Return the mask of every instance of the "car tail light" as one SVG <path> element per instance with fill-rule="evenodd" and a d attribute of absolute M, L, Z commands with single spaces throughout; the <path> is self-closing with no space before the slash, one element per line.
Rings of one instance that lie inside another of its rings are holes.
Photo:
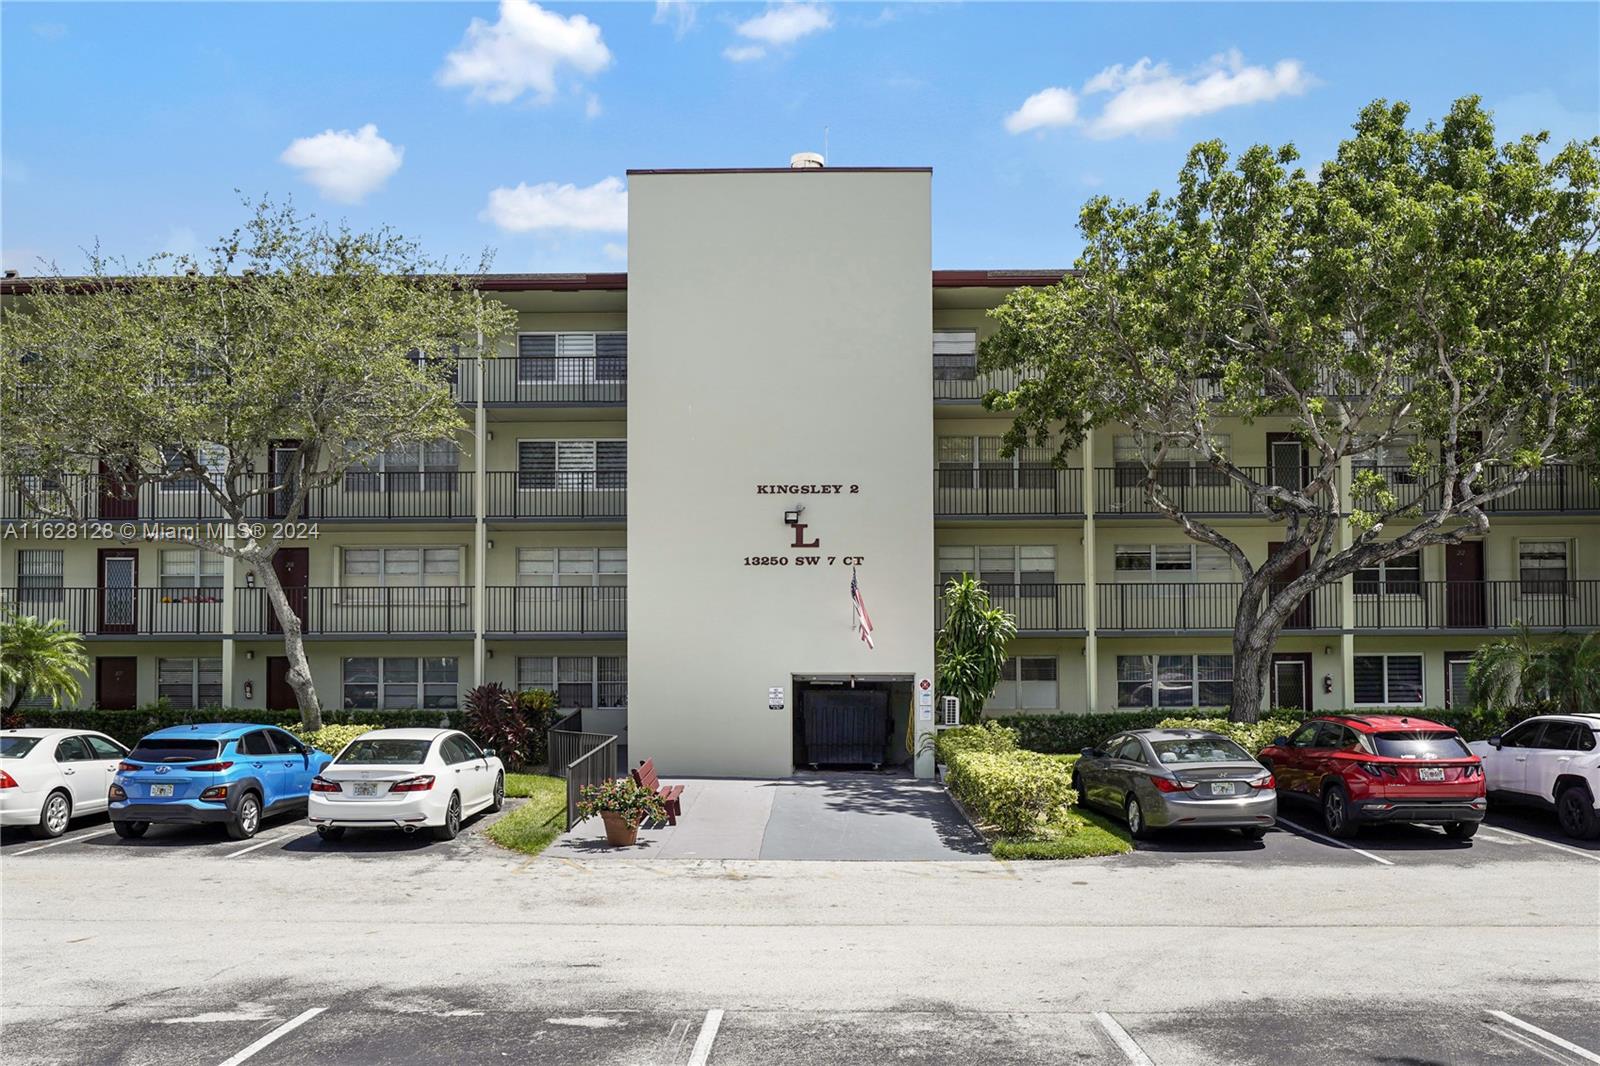
<path fill-rule="evenodd" d="M 1196 783 L 1181 781 L 1159 776 L 1151 775 L 1149 779 L 1160 792 L 1168 793 L 1186 792 L 1196 787 Z"/>
<path fill-rule="evenodd" d="M 420 775 L 394 782 L 390 787 L 389 792 L 415 792 L 431 790 L 434 784 L 435 779 L 433 775 Z"/>
<path fill-rule="evenodd" d="M 330 780 L 318 775 L 311 780 L 310 792 L 331 793 L 337 793 L 342 792 L 342 787 L 339 782 Z"/>
<path fill-rule="evenodd" d="M 122 786 L 113 783 L 109 788 L 108 793 L 108 797 L 109 801 L 120 802 L 127 799 L 126 793 Z"/>
<path fill-rule="evenodd" d="M 118 763 L 118 771 L 125 772 L 137 771 L 144 768 L 142 764 L 125 761 Z"/>
<path fill-rule="evenodd" d="M 1361 761 L 1356 764 L 1366 775 L 1376 778 L 1381 778 L 1392 772 L 1398 777 L 1398 772 L 1392 768 L 1379 763 Z"/>
<path fill-rule="evenodd" d="M 1481 763 L 1469 764 L 1463 768 L 1463 778 L 1474 778 L 1483 776 L 1483 769 Z"/>
<path fill-rule="evenodd" d="M 1275 778 L 1273 774 L 1268 773 L 1263 776 L 1255 779 L 1249 782 L 1252 788 L 1260 790 L 1271 789 L 1275 788 Z"/>
<path fill-rule="evenodd" d="M 231 761 L 219 761 L 219 762 L 192 764 L 185 768 L 192 772 L 204 773 L 213 772 L 222 772 L 227 770 L 235 764 Z"/>
<path fill-rule="evenodd" d="M 6 771 L 0 771 L 0 789 L 19 787 L 14 779 Z"/>
<path fill-rule="evenodd" d="M 204 789 L 198 798 L 203 801 L 222 801 L 226 799 L 228 794 L 228 786 L 214 786 Z"/>

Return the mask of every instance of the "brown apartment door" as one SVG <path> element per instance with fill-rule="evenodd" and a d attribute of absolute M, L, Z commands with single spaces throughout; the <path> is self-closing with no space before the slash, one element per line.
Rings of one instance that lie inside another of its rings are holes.
<path fill-rule="evenodd" d="M 98 597 L 98 632 L 103 635 L 132 634 L 138 631 L 137 605 L 137 573 L 138 555 L 136 549 L 99 549 L 98 554 L 99 588 Z"/>
<path fill-rule="evenodd" d="M 137 704 L 137 657 L 97 657 L 96 662 L 96 686 L 95 699 L 97 708 L 109 710 L 133 710 Z"/>
<path fill-rule="evenodd" d="M 138 502 L 135 490 L 106 461 L 101 460 L 98 465 L 99 485 L 98 514 L 101 519 L 129 519 L 138 517 Z"/>
<path fill-rule="evenodd" d="M 298 700 L 287 680 L 289 665 L 288 657 L 280 656 L 269 656 L 266 662 L 266 707 L 270 710 L 290 710 L 298 708 Z"/>
<path fill-rule="evenodd" d="M 304 628 L 307 617 L 308 585 L 309 568 L 308 561 L 309 548 L 281 548 L 275 553 L 272 564 L 291 606 Z M 267 616 L 267 632 L 281 634 L 282 630 L 269 600 L 265 605 Z"/>
<path fill-rule="evenodd" d="M 1312 658 L 1311 653 L 1280 653 L 1272 656 L 1271 686 L 1272 707 L 1310 712 L 1312 706 L 1311 682 Z"/>
<path fill-rule="evenodd" d="M 1446 624 L 1453 628 L 1482 628 L 1486 623 L 1483 545 L 1481 541 L 1470 541 L 1446 546 Z"/>
<path fill-rule="evenodd" d="M 1285 623 L 1285 628 L 1310 628 L 1312 624 L 1312 597 L 1308 595 L 1292 611 Z M 1305 572 L 1307 568 L 1307 557 L 1303 551 L 1278 577 L 1274 582 L 1272 588 L 1274 594 Z M 1282 546 L 1281 541 L 1268 544 L 1269 555 L 1277 552 Z"/>

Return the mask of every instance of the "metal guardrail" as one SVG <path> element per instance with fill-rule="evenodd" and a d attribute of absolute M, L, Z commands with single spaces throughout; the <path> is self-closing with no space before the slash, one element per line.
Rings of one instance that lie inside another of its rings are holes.
<path fill-rule="evenodd" d="M 46 619 L 64 620 L 69 628 L 83 636 L 200 636 L 219 637 L 222 631 L 224 589 L 217 587 L 174 588 L 10 587 L 0 589 L 0 610 Z"/>
<path fill-rule="evenodd" d="M 934 512 L 937 517 L 992 517 L 1081 515 L 1083 511 L 1082 469 L 1039 465 L 1014 466 L 1009 463 L 992 463 L 975 467 L 953 464 L 937 466 L 934 470 Z"/>
<path fill-rule="evenodd" d="M 1242 585 L 1237 582 L 1150 582 L 1108 582 L 1097 586 L 1097 632 L 1161 632 L 1195 630 L 1232 631 Z M 1339 602 L 1340 589 L 1337 584 L 1321 586 L 1304 599 L 1285 623 L 1285 630 L 1340 629 Z"/>
<path fill-rule="evenodd" d="M 284 589 L 290 604 L 300 618 L 305 635 L 422 635 L 471 634 L 473 630 L 472 603 L 474 589 L 464 586 L 416 587 L 292 587 Z M 255 587 L 235 588 L 235 631 L 242 635 L 272 634 L 281 631 L 264 588 Z"/>
<path fill-rule="evenodd" d="M 627 501 L 626 472 L 621 470 L 562 475 L 554 472 L 512 471 L 492 471 L 487 473 L 487 519 L 492 520 L 519 519 L 584 519 L 589 518 L 620 519 L 625 517 Z"/>
<path fill-rule="evenodd" d="M 527 634 L 625 634 L 627 627 L 627 588 L 623 585 L 608 586 L 495 586 L 486 588 L 486 631 L 494 633 Z"/>
<path fill-rule="evenodd" d="M 567 784 L 567 831 L 578 823 L 577 805 L 584 787 L 603 783 L 617 776 L 617 735 L 582 731 L 582 711 L 579 710 L 556 722 L 547 732 L 547 744 L 549 771 L 552 775 L 564 778 Z"/>
<path fill-rule="evenodd" d="M 991 606 L 1004 609 L 1017 620 L 1017 629 L 1020 634 L 1081 632 L 1085 630 L 1083 584 L 1002 584 L 984 583 L 983 587 L 989 596 Z M 935 618 L 937 626 L 942 627 L 946 617 L 942 585 L 935 585 Z"/>
<path fill-rule="evenodd" d="M 1555 631 L 1593 628 L 1600 624 L 1600 580 L 1531 579 L 1527 580 L 1389 582 L 1385 585 L 1356 582 L 1354 629 L 1376 631 L 1511 629 L 1521 624 L 1537 630 Z"/>
<path fill-rule="evenodd" d="M 617 356 L 599 357 L 498 356 L 483 359 L 483 403 L 487 406 L 619 406 L 627 400 L 626 358 Z M 475 405 L 478 400 L 477 373 L 469 356 L 463 359 L 457 374 L 456 397 L 461 405 Z"/>

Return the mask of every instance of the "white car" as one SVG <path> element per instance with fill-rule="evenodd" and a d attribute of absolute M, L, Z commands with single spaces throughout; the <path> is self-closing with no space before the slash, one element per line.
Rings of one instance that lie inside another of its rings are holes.
<path fill-rule="evenodd" d="M 442 729 L 384 729 L 367 732 L 350 743 L 311 783 L 307 817 L 324 840 L 338 840 L 347 828 L 394 828 L 410 834 L 421 828 L 430 828 L 437 840 L 454 839 L 464 819 L 481 810 L 499 811 L 504 801 L 504 766 L 492 752 L 485 752 L 462 732 Z"/>
<path fill-rule="evenodd" d="M 40 837 L 57 837 L 64 833 L 73 817 L 107 810 L 108 789 L 128 749 L 113 739 L 96 731 L 64 729 L 17 728 L 0 731 L 0 826 L 31 826 Z"/>
<path fill-rule="evenodd" d="M 1468 745 L 1483 760 L 1487 791 L 1491 800 L 1532 805 L 1556 812 L 1560 826 L 1567 835 L 1581 839 L 1600 838 L 1600 714 L 1587 713 L 1571 715 L 1544 715 L 1526 719 L 1499 736 Z"/>

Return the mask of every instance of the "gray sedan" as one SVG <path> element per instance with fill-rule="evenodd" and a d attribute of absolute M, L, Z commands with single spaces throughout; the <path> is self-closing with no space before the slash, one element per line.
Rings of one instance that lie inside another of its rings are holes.
<path fill-rule="evenodd" d="M 1273 774 L 1233 741 L 1213 732 L 1183 729 L 1145 729 L 1116 734 L 1099 746 L 1084 749 L 1074 769 L 1074 786 L 1083 805 L 1122 813 L 1134 837 L 1145 840 L 1157 828 L 1238 828 L 1247 839 L 1258 839 L 1275 823 L 1277 804 Z"/>

